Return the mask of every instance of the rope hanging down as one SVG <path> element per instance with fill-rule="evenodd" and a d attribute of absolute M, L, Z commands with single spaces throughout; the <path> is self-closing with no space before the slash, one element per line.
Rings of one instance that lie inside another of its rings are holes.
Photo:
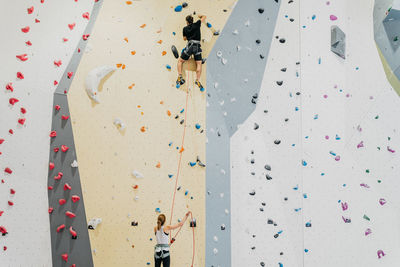
<path fill-rule="evenodd" d="M 187 115 L 187 111 L 189 95 L 189 74 L 188 77 L 186 87 L 186 99 L 185 110 L 184 123 L 184 127 L 181 145 L 181 150 L 179 154 L 179 157 L 177 170 L 177 174 L 174 191 L 173 196 L 172 205 L 171 209 L 170 224 L 172 223 L 173 213 L 175 203 L 175 199 L 180 171 L 183 152 L 184 143 L 186 132 Z M 191 267 L 193 267 L 194 263 L 195 251 L 195 238 L 194 227 L 192 227 L 193 237 L 193 250 Z M 170 242 L 171 246 L 174 242 L 176 237 L 182 229 L 182 225 L 173 237 L 171 237 L 172 235 L 172 231 L 171 231 Z M 193 220 L 193 215 L 191 211 L 189 211 L 191 219 L 192 222 Z M 194 87 L 193 78 L 192 79 L 192 88 Z"/>

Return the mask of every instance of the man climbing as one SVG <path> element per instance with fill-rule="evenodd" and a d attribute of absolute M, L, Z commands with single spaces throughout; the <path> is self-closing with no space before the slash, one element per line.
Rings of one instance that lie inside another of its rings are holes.
<path fill-rule="evenodd" d="M 186 83 L 182 76 L 182 67 L 183 63 L 189 59 L 192 54 L 196 63 L 196 79 L 195 84 L 200 88 L 200 92 L 205 90 L 199 80 L 201 76 L 202 68 L 202 56 L 201 52 L 202 52 L 200 43 L 201 37 L 201 33 L 200 28 L 202 22 L 205 22 L 206 16 L 204 15 L 198 15 L 199 19 L 197 22 L 193 23 L 193 18 L 190 14 L 186 18 L 187 27 L 186 25 L 183 29 L 183 39 L 188 41 L 187 45 L 182 52 L 177 65 L 178 72 L 177 87 Z"/>

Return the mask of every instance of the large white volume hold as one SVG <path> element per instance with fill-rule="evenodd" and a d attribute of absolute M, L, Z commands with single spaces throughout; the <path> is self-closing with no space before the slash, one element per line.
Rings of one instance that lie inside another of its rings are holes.
<path fill-rule="evenodd" d="M 97 103 L 99 103 L 98 94 L 98 89 L 99 85 L 103 78 L 111 72 L 116 70 L 116 67 L 110 66 L 100 66 L 90 71 L 86 78 L 85 83 L 86 91 L 88 95 L 91 99 Z"/>

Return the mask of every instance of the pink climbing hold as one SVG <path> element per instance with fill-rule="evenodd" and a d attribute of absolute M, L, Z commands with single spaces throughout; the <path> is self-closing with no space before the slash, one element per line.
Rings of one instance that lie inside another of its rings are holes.
<path fill-rule="evenodd" d="M 59 228 L 58 226 L 56 230 L 57 232 L 58 233 L 65 228 L 65 224 L 60 225 Z"/>
<path fill-rule="evenodd" d="M 10 190 L 10 194 L 14 195 L 16 192 L 15 190 L 11 188 Z"/>
<path fill-rule="evenodd" d="M 4 171 L 9 174 L 12 174 L 12 170 L 8 167 L 6 167 Z"/>
<path fill-rule="evenodd" d="M 348 209 L 348 205 L 347 202 L 342 202 L 341 205 L 343 211 L 344 211 Z"/>
<path fill-rule="evenodd" d="M 54 210 L 54 208 L 53 207 L 49 207 L 48 212 L 50 215 Z"/>
<path fill-rule="evenodd" d="M 369 228 L 368 227 L 365 231 L 365 236 L 366 236 L 372 233 L 371 229 Z"/>
<path fill-rule="evenodd" d="M 69 72 L 68 71 L 67 76 L 69 79 L 73 76 L 73 72 Z"/>
<path fill-rule="evenodd" d="M 80 197 L 76 195 L 73 195 L 72 197 L 71 195 L 71 199 L 73 203 L 75 203 L 80 200 Z"/>
<path fill-rule="evenodd" d="M 333 15 L 330 15 L 330 20 L 333 21 L 337 20 L 338 19 L 337 16 Z"/>
<path fill-rule="evenodd" d="M 17 72 L 17 78 L 22 80 L 23 78 L 24 80 L 24 75 L 20 72 Z"/>
<path fill-rule="evenodd" d="M 62 172 L 59 172 L 57 176 L 54 177 L 55 180 L 60 180 L 62 178 L 63 174 Z"/>
<path fill-rule="evenodd" d="M 21 107 L 20 110 L 22 114 L 25 114 L 27 112 L 25 108 Z"/>
<path fill-rule="evenodd" d="M 58 67 L 60 67 L 62 65 L 62 61 L 60 60 L 56 61 L 55 59 L 54 64 L 55 65 Z"/>
<path fill-rule="evenodd" d="M 381 257 L 385 256 L 385 254 L 382 250 L 378 250 L 377 253 L 379 259 L 381 259 Z"/>
<path fill-rule="evenodd" d="M 61 116 L 62 120 L 68 120 L 69 116 L 63 115 L 62 114 L 62 118 Z"/>
<path fill-rule="evenodd" d="M 69 29 L 72 30 L 73 30 L 76 24 L 74 23 L 70 24 L 68 24 Z"/>
<path fill-rule="evenodd" d="M 392 153 L 395 153 L 395 150 L 391 149 L 388 145 L 387 148 L 387 150 Z"/>
<path fill-rule="evenodd" d="M 59 106 L 61 105 L 56 105 L 55 108 L 56 111 L 59 111 L 61 107 Z"/>
<path fill-rule="evenodd" d="M 77 216 L 73 213 L 69 211 L 68 211 L 64 213 L 66 214 L 65 215 L 70 218 L 73 218 Z"/>
<path fill-rule="evenodd" d="M 338 154 L 335 158 L 336 161 L 339 161 L 340 160 L 340 156 Z"/>
<path fill-rule="evenodd" d="M 66 253 L 61 255 L 62 259 L 66 262 L 68 262 L 68 254 Z"/>
<path fill-rule="evenodd" d="M 30 27 L 28 26 L 25 27 L 20 30 L 25 33 L 28 33 L 30 29 Z"/>
<path fill-rule="evenodd" d="M 75 239 L 77 236 L 77 232 L 74 230 L 73 230 L 72 226 L 70 226 L 69 231 L 73 239 Z"/>
<path fill-rule="evenodd" d="M 27 10 L 28 14 L 32 14 L 34 10 L 34 8 L 32 5 L 29 9 L 28 7 Z"/>
<path fill-rule="evenodd" d="M 24 124 L 26 120 L 25 118 L 20 118 L 19 120 L 18 118 L 18 123 L 22 125 L 24 125 Z"/>
<path fill-rule="evenodd" d="M 364 146 L 363 141 L 361 141 L 357 146 L 357 148 L 365 147 Z"/>
<path fill-rule="evenodd" d="M 27 40 L 29 41 L 25 42 L 25 43 L 27 46 L 31 46 L 32 45 L 31 41 Z"/>
<path fill-rule="evenodd" d="M 90 34 L 84 34 L 82 37 L 85 42 L 88 38 L 89 38 Z"/>
<path fill-rule="evenodd" d="M 383 198 L 382 197 L 379 201 L 380 205 L 382 205 L 386 204 L 386 200 Z"/>

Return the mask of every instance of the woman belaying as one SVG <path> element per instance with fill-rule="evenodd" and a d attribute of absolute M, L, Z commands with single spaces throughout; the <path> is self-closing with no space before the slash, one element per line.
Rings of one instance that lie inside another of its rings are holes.
<path fill-rule="evenodd" d="M 160 214 L 157 219 L 157 226 L 153 229 L 155 234 L 157 243 L 155 247 L 154 257 L 155 259 L 155 267 L 161 267 L 161 262 L 163 265 L 163 267 L 170 267 L 170 262 L 169 239 L 169 235 L 172 230 L 182 227 L 190 213 L 189 211 L 185 216 L 182 221 L 175 225 L 165 225 L 166 218 L 164 214 Z"/>

